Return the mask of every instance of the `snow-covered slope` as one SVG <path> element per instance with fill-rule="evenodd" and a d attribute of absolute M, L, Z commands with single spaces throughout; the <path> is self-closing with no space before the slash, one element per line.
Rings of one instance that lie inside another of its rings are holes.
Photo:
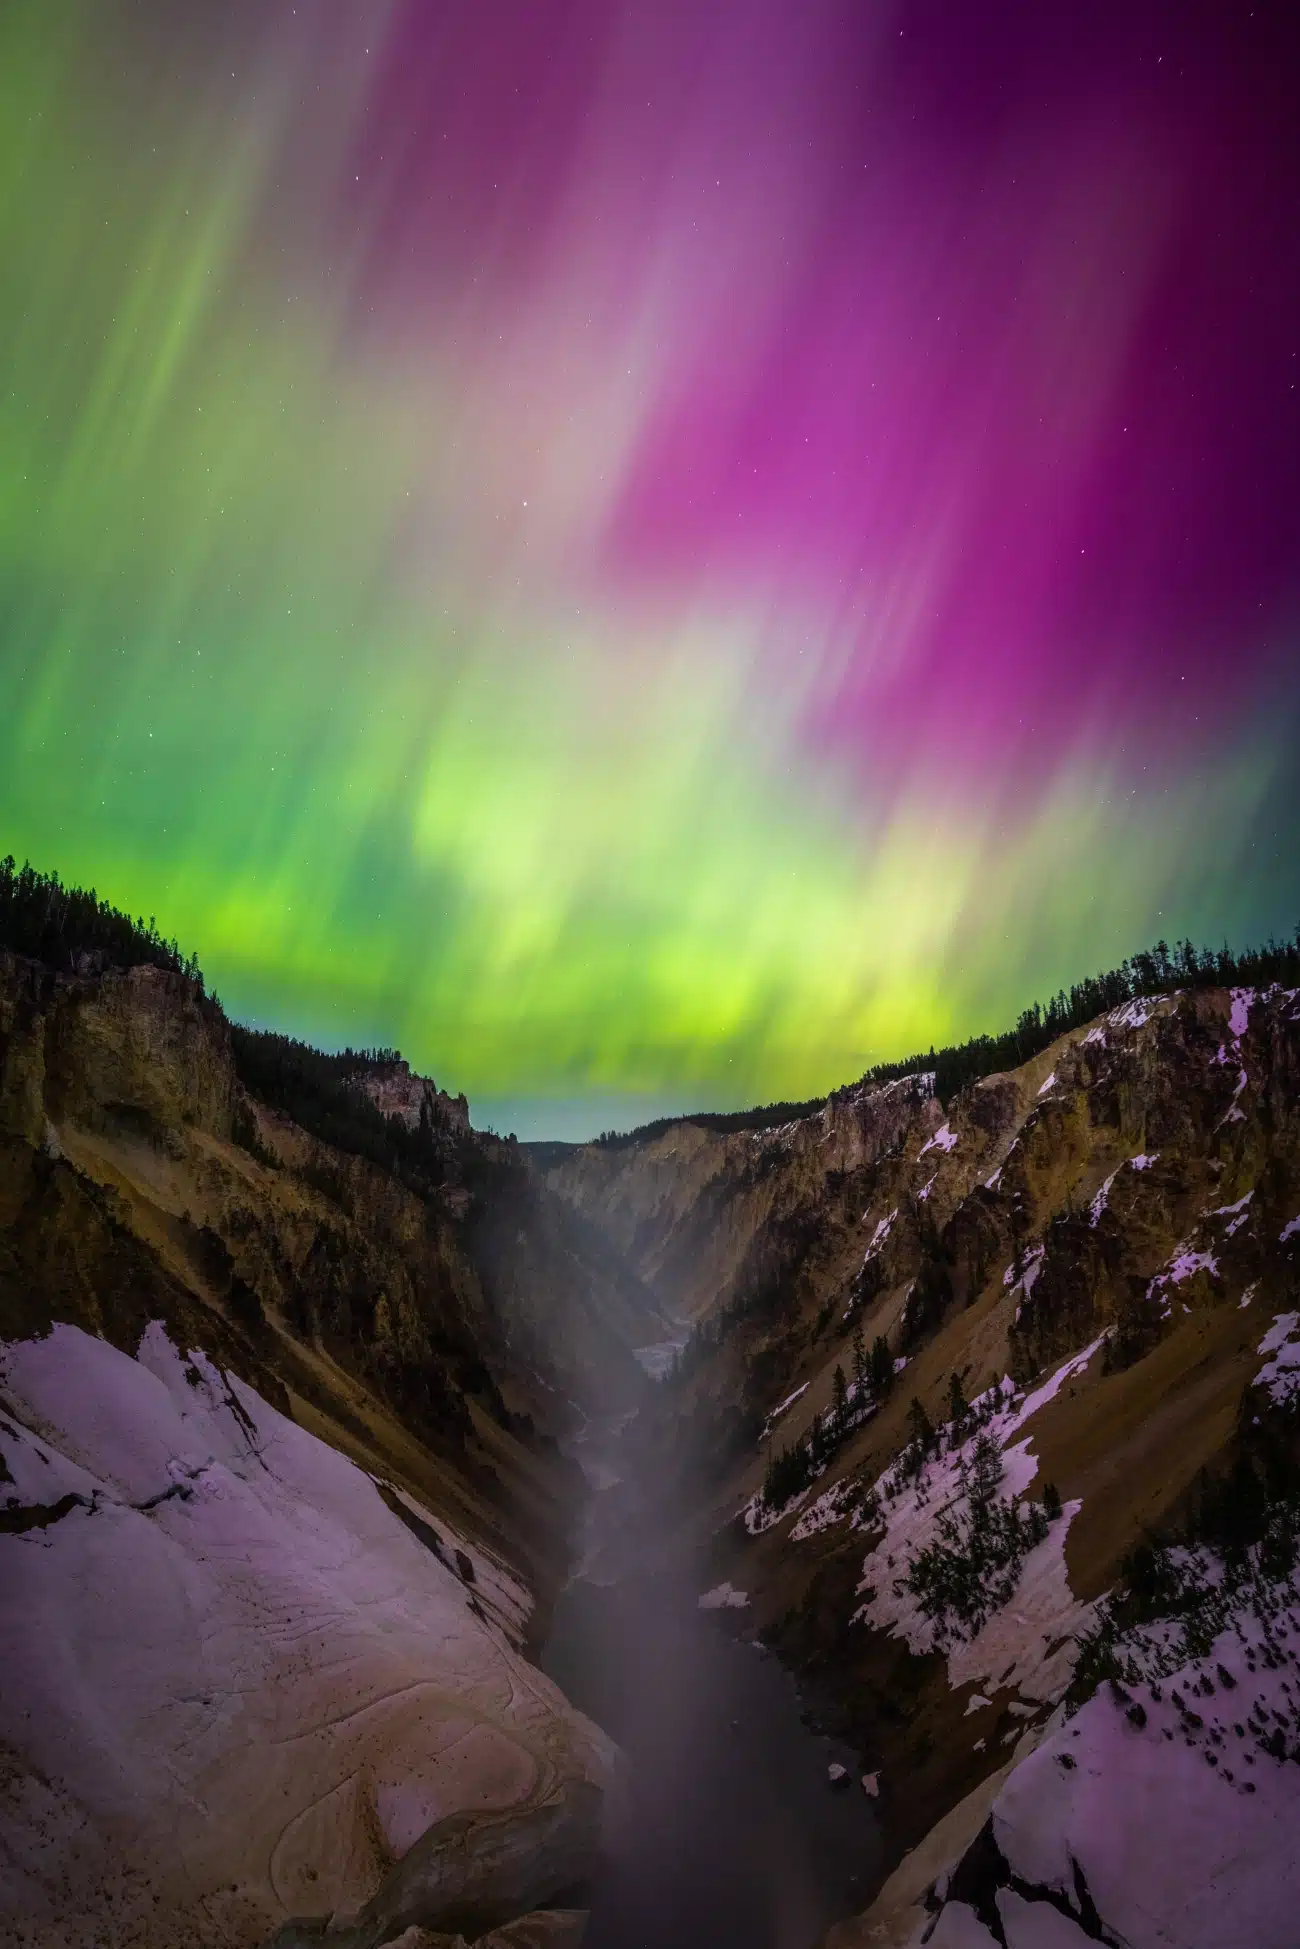
<path fill-rule="evenodd" d="M 289 1420 L 203 1354 L 177 1348 L 156 1322 L 145 1331 L 135 1358 L 69 1324 L 0 1351 L 0 1732 L 6 1762 L 0 1780 L 0 1936 L 49 1949 L 253 1944 L 286 1915 L 349 1909 L 372 1896 L 393 1864 L 442 1816 L 555 1807 L 579 1784 L 609 1778 L 609 1744 L 511 1644 L 529 1599 L 506 1570 L 403 1495 L 410 1524 L 398 1519 L 364 1471 Z"/>
<path fill-rule="evenodd" d="M 994 1801 L 988 1825 L 952 1869 L 939 1877 L 909 1936 L 941 1949 L 1066 1949 L 1097 1941 L 1138 1949 L 1293 1949 L 1300 1893 L 1300 1592 L 1285 1578 L 1235 1613 L 1201 1655 L 1188 1657 L 1175 1629 L 1147 1633 L 1133 1649 L 1152 1676 L 1104 1686 L 1013 1769 Z"/>

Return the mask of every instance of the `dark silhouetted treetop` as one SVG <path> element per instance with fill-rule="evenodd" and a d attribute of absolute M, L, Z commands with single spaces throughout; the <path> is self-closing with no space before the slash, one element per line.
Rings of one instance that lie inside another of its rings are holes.
<path fill-rule="evenodd" d="M 1012 1029 L 871 1067 L 853 1084 L 803 1103 L 783 1102 L 737 1112 L 704 1112 L 659 1119 L 626 1133 L 606 1132 L 594 1141 L 605 1149 L 647 1142 L 684 1122 L 717 1132 L 765 1130 L 813 1114 L 850 1093 L 915 1075 L 933 1074 L 935 1094 L 944 1105 L 964 1087 L 987 1076 L 1020 1067 L 1062 1035 L 1131 1000 L 1163 994 L 1176 989 L 1300 984 L 1300 925 L 1289 942 L 1270 941 L 1235 954 L 1225 945 L 1219 950 L 1199 949 L 1186 939 L 1171 949 L 1165 941 L 1132 956 L 1116 969 L 1090 977 L 1055 995 L 1044 1005 L 1036 1002 L 1023 1011 Z"/>
<path fill-rule="evenodd" d="M 188 978 L 202 991 L 205 982 L 196 956 L 184 956 L 176 941 L 164 938 L 153 919 L 135 918 L 99 898 L 93 888 L 65 887 L 56 874 L 40 874 L 28 863 L 18 870 L 12 855 L 0 860 L 0 948 L 49 964 L 62 972 L 75 973 L 151 965 Z"/>
<path fill-rule="evenodd" d="M 400 1118 L 388 1116 L 354 1086 L 361 1076 L 402 1060 L 395 1049 L 321 1051 L 293 1038 L 232 1024 L 232 1047 L 238 1078 L 250 1095 L 276 1109 L 323 1142 L 369 1160 L 417 1190 L 427 1191 L 447 1181 L 449 1152 L 461 1149 L 446 1127 L 423 1116 L 418 1127 L 412 1130 Z"/>

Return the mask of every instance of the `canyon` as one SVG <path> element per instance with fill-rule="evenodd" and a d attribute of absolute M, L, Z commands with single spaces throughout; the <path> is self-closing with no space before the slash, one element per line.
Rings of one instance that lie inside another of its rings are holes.
<path fill-rule="evenodd" d="M 32 1947 L 337 1942 L 576 1942 L 602 1885 L 601 1835 L 635 1785 L 610 1734 L 568 1701 L 600 1647 L 545 1649 L 570 1597 L 593 1480 L 577 1463 L 600 1420 L 624 1480 L 656 1489 L 645 1554 L 705 1641 L 795 1677 L 812 1733 L 846 1767 L 863 1877 L 835 1884 L 833 1944 L 1284 1944 L 1299 1890 L 1289 1836 L 1300 1819 L 1300 1594 L 1295 1587 L 1300 1321 L 1300 998 L 1285 987 L 1179 989 L 1131 1001 L 940 1101 L 927 1071 L 845 1087 L 798 1116 L 719 1129 L 692 1118 L 613 1142 L 528 1147 L 473 1131 L 458 1100 L 381 1051 L 341 1072 L 364 1137 L 273 1083 L 293 1051 L 246 1043 L 196 981 L 165 966 L 64 965 L 0 954 L 0 1740 L 0 1906 L 7 1935 Z"/>

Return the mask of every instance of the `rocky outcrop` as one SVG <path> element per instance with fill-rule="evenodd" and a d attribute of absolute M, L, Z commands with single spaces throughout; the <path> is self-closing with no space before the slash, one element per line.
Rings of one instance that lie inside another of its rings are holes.
<path fill-rule="evenodd" d="M 1276 989 L 1184 992 L 1130 1003 L 1067 1035 L 1017 1072 L 987 1078 L 940 1105 L 923 1084 L 849 1092 L 783 1129 L 723 1133 L 681 1124 L 638 1144 L 590 1146 L 553 1164 L 550 1182 L 594 1215 L 608 1196 L 613 1229 L 651 1280 L 677 1281 L 691 1241 L 711 1229 L 714 1253 L 674 1288 L 701 1320 L 644 1436 L 663 1472 L 704 1460 L 707 1501 L 697 1527 L 713 1531 L 714 1573 L 747 1590 L 754 1624 L 804 1675 L 824 1720 L 879 1770 L 888 1863 L 965 1803 L 987 1818 L 1002 1768 L 1047 1737 L 1085 1638 L 1146 1537 L 1239 1531 L 1260 1549 L 1259 1510 L 1300 1480 L 1292 1371 L 1300 1368 L 1300 997 Z M 1069 1886 L 1017 1865 L 1001 1902 L 1068 1903 Z M 916 1941 L 936 1923 L 934 1905 L 893 1932 L 853 1939 Z M 957 1906 L 929 1940 L 978 1941 Z M 773 1477 L 785 1485 L 769 1505 L 764 1476 L 783 1448 L 805 1459 Z M 980 1437 L 988 1483 L 972 1501 Z M 875 1346 L 886 1356 L 861 1378 L 856 1363 Z"/>
<path fill-rule="evenodd" d="M 655 1337 L 661 1325 L 643 1293 L 576 1216 L 551 1197 L 514 1147 L 469 1132 L 453 1103 L 398 1065 L 375 1073 L 400 1094 L 438 1099 L 441 1182 L 426 1187 L 314 1136 L 247 1095 L 235 1076 L 227 1020 L 190 980 L 150 967 L 82 976 L 59 975 L 39 964 L 0 956 L 0 1141 L 9 1144 L 10 1187 L 27 1186 L 0 1250 L 0 1294 L 14 1319 L 67 1318 L 112 1335 L 114 1307 L 124 1306 L 131 1334 L 140 1326 L 127 1286 L 170 1291 L 173 1306 L 244 1346 L 246 1377 L 261 1387 L 289 1386 L 355 1423 L 356 1390 L 376 1396 L 423 1443 L 474 1468 L 480 1489 L 499 1462 L 473 1452 L 536 1428 L 558 1433 L 569 1395 L 593 1385 L 626 1392 L 639 1384 L 630 1345 Z"/>
<path fill-rule="evenodd" d="M 463 1135 L 470 1131 L 468 1102 L 463 1095 L 453 1097 L 437 1088 L 432 1079 L 413 1074 L 407 1062 L 400 1060 L 371 1062 L 354 1078 L 353 1087 L 387 1117 L 397 1117 L 410 1131 L 418 1130 L 422 1126 L 445 1129 Z"/>
<path fill-rule="evenodd" d="M 600 1839 L 601 1794 L 591 1782 L 569 1780 L 545 1800 L 518 1811 L 454 1815 L 436 1824 L 415 1844 L 352 1923 L 333 1917 L 327 1930 L 331 1949 L 378 1949 L 402 1940 L 408 1928 L 449 1933 L 477 1942 L 525 1945 L 580 1941 L 581 1931 L 573 1912 L 559 1911 L 559 1919 L 547 1921 L 538 1905 L 590 1881 Z M 304 1949 L 323 1938 L 320 1926 L 295 1920 L 279 1929 L 267 1949 Z"/>
<path fill-rule="evenodd" d="M 606 1307 L 607 1253 L 513 1150 L 444 1117 L 440 1177 L 424 1185 L 317 1137 L 248 1095 L 235 1076 L 227 1021 L 191 980 L 150 967 L 68 973 L 0 957 L 0 1700 L 1 1935 L 44 1949 L 254 1945 L 293 1915 L 364 1931 L 376 1944 L 413 1926 L 482 1932 L 567 1895 L 590 1874 L 597 1789 L 610 1777 L 610 1748 L 521 1655 L 565 1563 L 579 1478 L 557 1449 L 578 1375 L 615 1397 L 637 1387 L 638 1289 L 627 1275 Z"/>
<path fill-rule="evenodd" d="M 935 1129 L 942 1118 L 928 1078 L 917 1076 L 877 1089 L 854 1087 L 834 1092 L 818 1114 L 769 1129 L 721 1133 L 685 1120 L 648 1141 L 578 1146 L 547 1171 L 548 1183 L 608 1237 L 667 1308 L 688 1319 L 708 1316 L 737 1297 L 753 1267 L 770 1255 L 768 1248 L 776 1231 L 823 1207 L 827 1190 L 862 1179 L 896 1153 L 910 1129 Z"/>
<path fill-rule="evenodd" d="M 191 1127 L 221 1139 L 229 1137 L 235 1092 L 228 1028 L 219 1009 L 185 978 L 147 965 L 85 978 L 56 976 L 42 965 L 0 952 L 0 1131 L 39 1145 L 45 1138 L 47 1121 L 129 1129 Z"/>

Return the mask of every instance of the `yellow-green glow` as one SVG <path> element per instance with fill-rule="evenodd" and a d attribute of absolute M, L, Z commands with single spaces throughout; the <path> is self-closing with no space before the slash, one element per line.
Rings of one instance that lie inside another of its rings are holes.
<path fill-rule="evenodd" d="M 952 595 L 979 498 L 969 457 L 952 471 L 952 494 L 886 549 L 822 550 L 844 511 L 804 519 L 811 489 L 791 486 L 786 524 L 738 499 L 726 535 L 648 571 L 641 542 L 663 525 L 637 487 L 715 328 L 719 398 L 755 350 L 731 323 L 732 286 L 750 281 L 754 343 L 778 313 L 785 259 L 732 207 L 723 254 L 699 255 L 684 187 L 647 217 L 631 170 L 577 163 L 541 262 L 512 279 L 510 217 L 487 221 L 476 253 L 445 270 L 434 235 L 397 302 L 384 282 L 380 193 L 363 181 L 370 69 L 396 10 L 324 8 L 316 24 L 269 0 L 263 20 L 194 44 L 117 6 L 10 6 L 0 23 L 0 845 L 145 913 L 194 949 L 232 1013 L 329 1041 L 383 1041 L 522 1127 L 545 1128 L 548 1102 L 735 1103 L 822 1092 L 876 1060 L 1001 1023 L 1029 998 L 1163 933 L 1288 924 L 1283 800 L 1292 761 L 1290 702 L 1260 682 L 1219 736 L 1162 736 L 1164 705 L 1124 700 L 1123 663 L 1038 745 L 987 637 L 971 646 L 964 673 L 997 704 L 964 742 L 937 724 L 925 632 Z M 618 211 L 648 227 L 633 257 L 607 247 Z M 1016 665 L 1068 655 L 1044 624 Z M 1111 411 L 1095 375 L 1073 418 Z M 1254 657 L 1265 625 L 1244 620 L 1239 651 Z M 757 538 L 739 555 L 729 539 L 749 518 Z M 906 450 L 907 420 L 880 433 Z M 597 116 L 590 143 L 618 142 Z"/>

